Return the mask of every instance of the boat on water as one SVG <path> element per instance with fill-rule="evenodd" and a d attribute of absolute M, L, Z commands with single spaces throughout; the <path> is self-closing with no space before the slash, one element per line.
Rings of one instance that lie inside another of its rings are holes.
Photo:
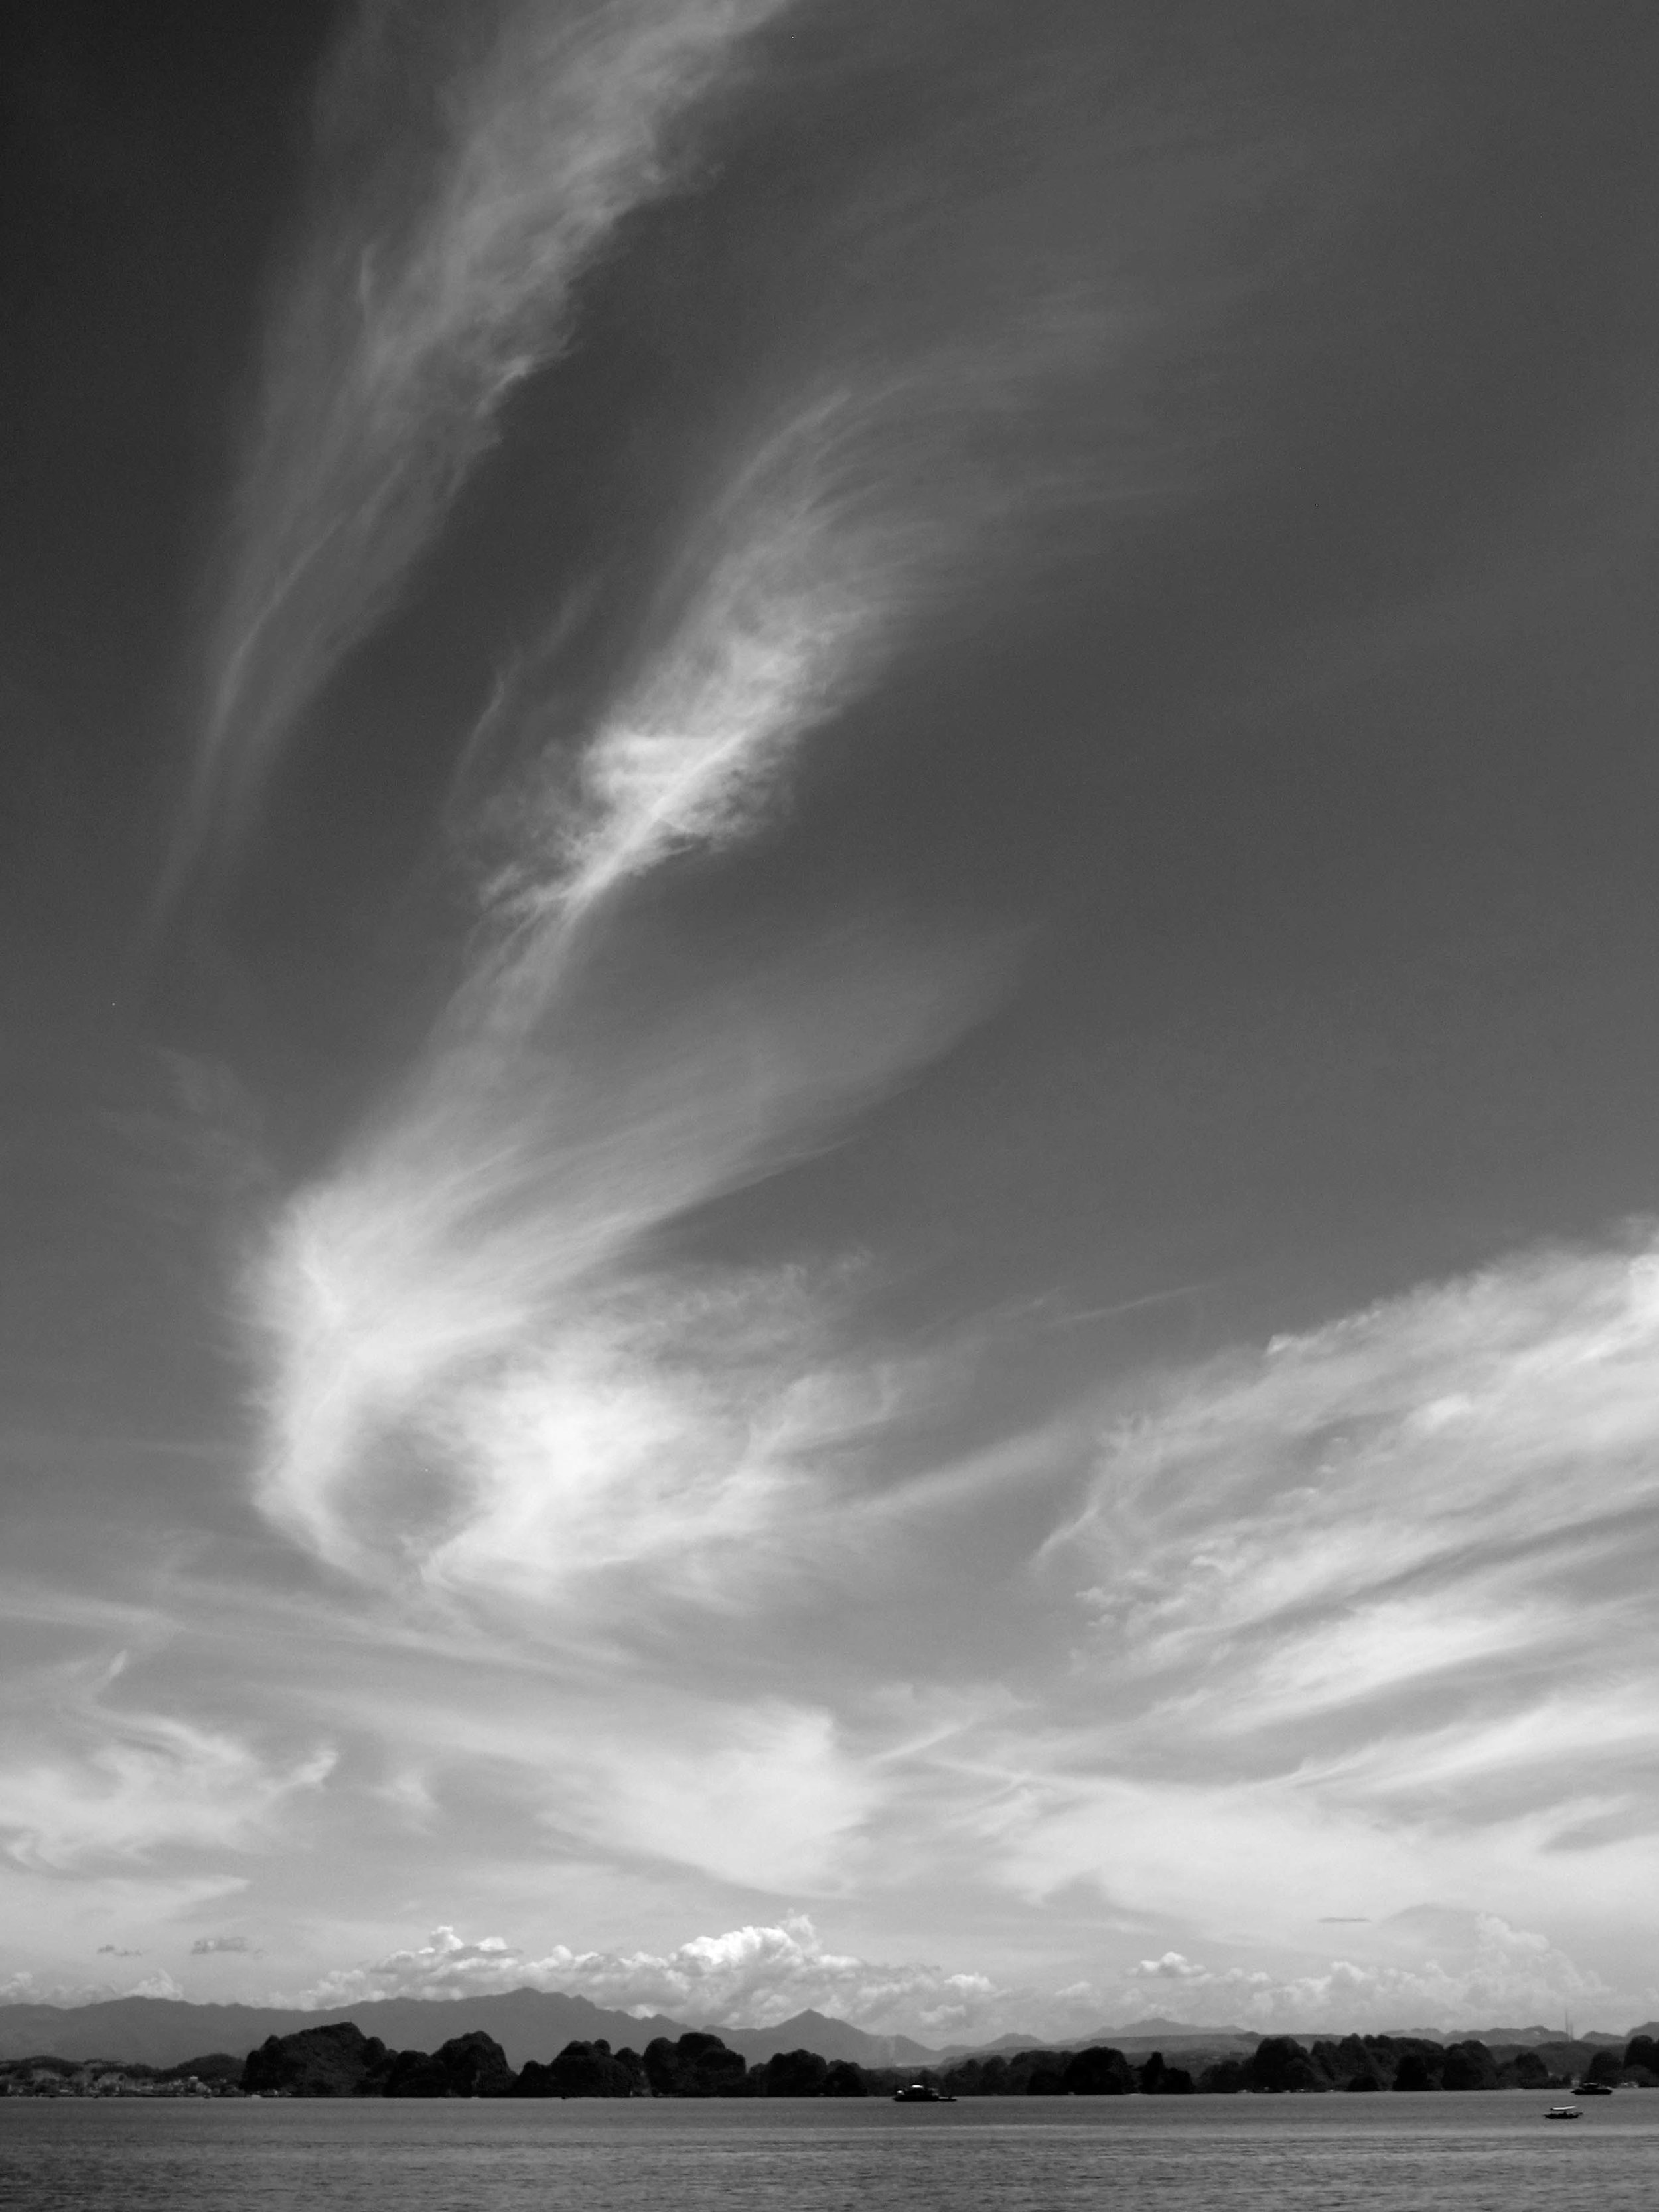
<path fill-rule="evenodd" d="M 1546 2119 L 1555 2120 L 1577 2119 L 1582 2116 L 1578 2107 L 1571 2104 L 1556 2104 L 1548 2107 L 1543 2116 Z"/>
<path fill-rule="evenodd" d="M 919 2081 L 898 2087 L 893 2093 L 892 2101 L 903 2104 L 948 2104 L 956 2102 L 954 2094 L 941 2092 L 927 2083 Z"/>
<path fill-rule="evenodd" d="M 1579 2097 L 1593 2097 L 1611 2096 L 1613 2093 L 1612 2085 L 1600 2081 L 1582 2081 L 1575 2087 L 1573 2094 Z"/>

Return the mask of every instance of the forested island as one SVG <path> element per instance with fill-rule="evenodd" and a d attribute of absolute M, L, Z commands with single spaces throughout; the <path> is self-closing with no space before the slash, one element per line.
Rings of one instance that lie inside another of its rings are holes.
<path fill-rule="evenodd" d="M 1248 2056 L 1222 2056 L 1193 2071 L 1152 2051 L 1138 2064 L 1112 2045 L 965 2057 L 938 2069 L 866 2067 L 799 2049 L 750 2064 L 709 2031 L 652 2039 L 642 2051 L 574 2039 L 547 2063 L 532 2059 L 515 2073 L 499 2042 L 478 2030 L 447 2040 L 436 2051 L 393 2051 L 348 2021 L 268 2039 L 242 2059 L 218 2052 L 164 2069 L 129 2063 L 37 2057 L 0 2063 L 0 2094 L 398 2098 L 872 2097 L 918 2079 L 953 2097 L 1417 2092 L 1564 2088 L 1577 2081 L 1659 2087 L 1659 2039 L 1638 2033 L 1623 2050 L 1601 2048 L 1585 2062 L 1570 2043 L 1521 2048 L 1466 2040 L 1444 2045 L 1420 2037 L 1352 2034 L 1340 2040 L 1265 2037 Z"/>

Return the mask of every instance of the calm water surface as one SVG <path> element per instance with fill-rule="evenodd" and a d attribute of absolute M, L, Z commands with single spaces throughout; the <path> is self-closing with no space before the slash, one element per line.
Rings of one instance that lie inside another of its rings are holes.
<path fill-rule="evenodd" d="M 1659 2204 L 1659 2090 L 1588 2102 L 1578 2123 L 1545 2124 L 1546 2096 L 1513 2094 L 1145 2100 L 979 2100 L 945 2108 L 900 2108 L 884 2102 L 222 2102 L 202 2104 L 7 2100 L 0 2102 L 0 2203 L 45 2212 L 335 2212 L 336 2207 L 382 2212 L 1655 2212 Z"/>

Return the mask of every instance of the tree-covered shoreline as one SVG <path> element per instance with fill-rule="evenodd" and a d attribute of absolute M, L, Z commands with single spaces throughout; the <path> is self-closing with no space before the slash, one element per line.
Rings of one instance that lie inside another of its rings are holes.
<path fill-rule="evenodd" d="M 448 2040 L 435 2051 L 394 2051 L 347 2021 L 269 2039 L 241 2061 L 217 2053 L 162 2072 L 148 2067 L 40 2058 L 0 2063 L 0 2094 L 15 2095 L 208 2094 L 292 2098 L 784 2098 L 890 2096 L 897 2087 L 919 2080 L 951 2097 L 1254 2094 L 1553 2089 L 1571 2087 L 1579 2062 L 1571 2044 L 1491 2047 L 1474 2038 L 1444 2045 L 1420 2037 L 1352 2034 L 1340 2039 L 1267 2036 L 1248 2056 L 1218 2056 L 1194 2071 L 1153 2051 L 1138 2063 L 1111 2045 L 988 2054 L 920 2069 L 864 2066 L 799 2049 L 750 2063 L 710 2031 L 652 2039 L 641 2052 L 601 2039 L 569 2041 L 550 2061 L 530 2060 L 515 2073 L 498 2041 L 477 2029 Z M 1587 2082 L 1659 2087 L 1659 2040 L 1639 2033 L 1623 2050 L 1600 2049 L 1578 2076 Z"/>

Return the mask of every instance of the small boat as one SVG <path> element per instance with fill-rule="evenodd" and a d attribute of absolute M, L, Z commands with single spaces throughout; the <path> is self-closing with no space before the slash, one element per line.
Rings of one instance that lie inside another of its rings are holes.
<path fill-rule="evenodd" d="M 893 2094 L 892 2101 L 903 2104 L 953 2104 L 956 2100 L 954 2094 L 947 2092 L 943 2093 L 925 2082 L 919 2081 L 897 2087 Z"/>
<path fill-rule="evenodd" d="M 1571 2104 L 1556 2104 L 1548 2107 L 1543 2116 L 1547 2120 L 1575 2120 L 1582 2116 L 1578 2108 Z"/>
<path fill-rule="evenodd" d="M 1613 2094 L 1612 2085 L 1604 2082 L 1586 2081 L 1576 2085 L 1573 2094 L 1579 2097 L 1592 2097 L 1610 2096 Z"/>

